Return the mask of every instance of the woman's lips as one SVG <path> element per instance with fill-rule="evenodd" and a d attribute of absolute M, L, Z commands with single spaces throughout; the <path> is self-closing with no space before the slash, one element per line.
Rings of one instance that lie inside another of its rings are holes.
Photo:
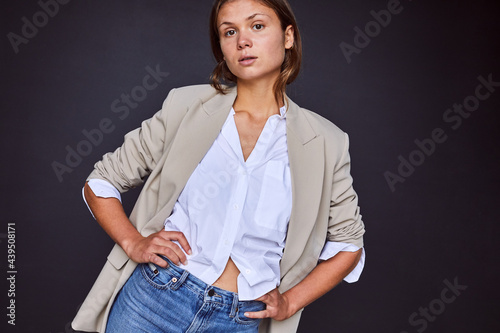
<path fill-rule="evenodd" d="M 246 66 L 253 64 L 256 61 L 257 57 L 249 56 L 244 56 L 246 57 L 242 57 L 239 61 L 240 64 Z"/>

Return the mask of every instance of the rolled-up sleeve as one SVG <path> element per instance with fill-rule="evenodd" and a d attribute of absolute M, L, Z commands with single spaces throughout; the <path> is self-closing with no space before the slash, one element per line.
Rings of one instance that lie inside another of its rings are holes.
<path fill-rule="evenodd" d="M 345 243 L 339 242 L 333 242 L 327 241 L 320 255 L 319 259 L 320 261 L 327 260 L 335 256 L 340 252 L 357 252 L 360 248 L 352 244 Z M 356 282 L 358 281 L 363 270 L 366 256 L 364 248 L 363 247 L 360 259 L 356 266 L 343 280 L 350 283 Z"/>
<path fill-rule="evenodd" d="M 108 182 L 100 179 L 89 179 L 88 184 L 93 193 L 98 197 L 105 198 L 115 198 L 122 202 L 120 192 Z M 82 195 L 83 199 L 94 219 L 95 217 L 92 212 L 85 197 L 85 186 L 82 189 Z"/>
<path fill-rule="evenodd" d="M 360 209 L 358 205 L 358 198 L 356 193 L 353 188 L 353 180 L 350 173 L 350 158 L 348 150 L 349 144 L 349 137 L 344 133 L 345 138 L 343 152 L 335 167 L 332 184 L 332 192 L 330 204 L 330 210 L 327 237 L 327 241 L 347 243 L 352 244 L 360 248 L 364 247 L 363 240 L 363 236 L 365 232 L 364 224 L 361 218 Z"/>

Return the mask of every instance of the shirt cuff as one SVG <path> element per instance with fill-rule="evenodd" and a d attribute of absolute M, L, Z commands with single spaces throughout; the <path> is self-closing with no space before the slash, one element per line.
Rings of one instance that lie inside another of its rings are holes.
<path fill-rule="evenodd" d="M 326 260 L 331 258 L 340 252 L 344 251 L 347 252 L 357 252 L 360 248 L 352 244 L 340 242 L 327 241 L 320 255 L 319 260 Z M 357 282 L 363 270 L 365 261 L 365 251 L 363 247 L 361 257 L 357 265 L 343 280 L 349 283 Z"/>
<path fill-rule="evenodd" d="M 104 180 L 98 179 L 92 179 L 88 181 L 88 185 L 92 191 L 97 197 L 108 198 L 117 198 L 121 203 L 121 196 L 119 191 L 112 185 L 108 182 Z M 84 192 L 84 188 L 82 188 L 82 193 L 83 199 L 95 220 L 95 218 L 85 198 Z"/>

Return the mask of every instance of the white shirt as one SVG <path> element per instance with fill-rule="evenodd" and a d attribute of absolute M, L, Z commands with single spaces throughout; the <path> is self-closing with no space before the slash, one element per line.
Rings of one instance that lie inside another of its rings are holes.
<path fill-rule="evenodd" d="M 182 267 L 208 284 L 212 284 L 220 277 L 230 256 L 240 272 L 237 281 L 239 300 L 253 300 L 272 290 L 279 285 L 280 273 L 279 265 L 285 244 L 287 228 L 291 213 L 292 201 L 291 180 L 286 139 L 286 107 L 282 107 L 279 114 L 269 117 L 255 146 L 245 162 L 234 117 L 235 111 L 231 110 L 218 136 L 211 147 L 190 177 L 174 206 L 172 214 L 165 220 L 165 231 L 182 231 L 193 251 L 192 255 L 187 255 L 188 263 Z M 359 248 L 351 244 L 332 242 L 326 242 L 319 260 L 326 260 L 341 251 L 356 252 Z M 90 180 L 89 185 L 96 196 L 121 198 L 119 192 L 110 184 L 101 180 Z M 364 265 L 364 250 L 357 268 L 344 279 L 349 282 L 357 281 Z"/>

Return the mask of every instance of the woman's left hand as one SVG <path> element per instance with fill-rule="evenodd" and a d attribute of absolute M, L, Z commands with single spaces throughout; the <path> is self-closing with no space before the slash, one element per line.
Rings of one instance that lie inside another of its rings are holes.
<path fill-rule="evenodd" d="M 245 312 L 245 316 L 249 318 L 271 318 L 280 321 L 290 318 L 294 314 L 291 309 L 290 303 L 288 298 L 285 294 L 281 294 L 277 288 L 276 288 L 264 295 L 256 299 L 256 301 L 260 301 L 266 304 L 266 309 L 261 311 L 255 312 Z"/>

